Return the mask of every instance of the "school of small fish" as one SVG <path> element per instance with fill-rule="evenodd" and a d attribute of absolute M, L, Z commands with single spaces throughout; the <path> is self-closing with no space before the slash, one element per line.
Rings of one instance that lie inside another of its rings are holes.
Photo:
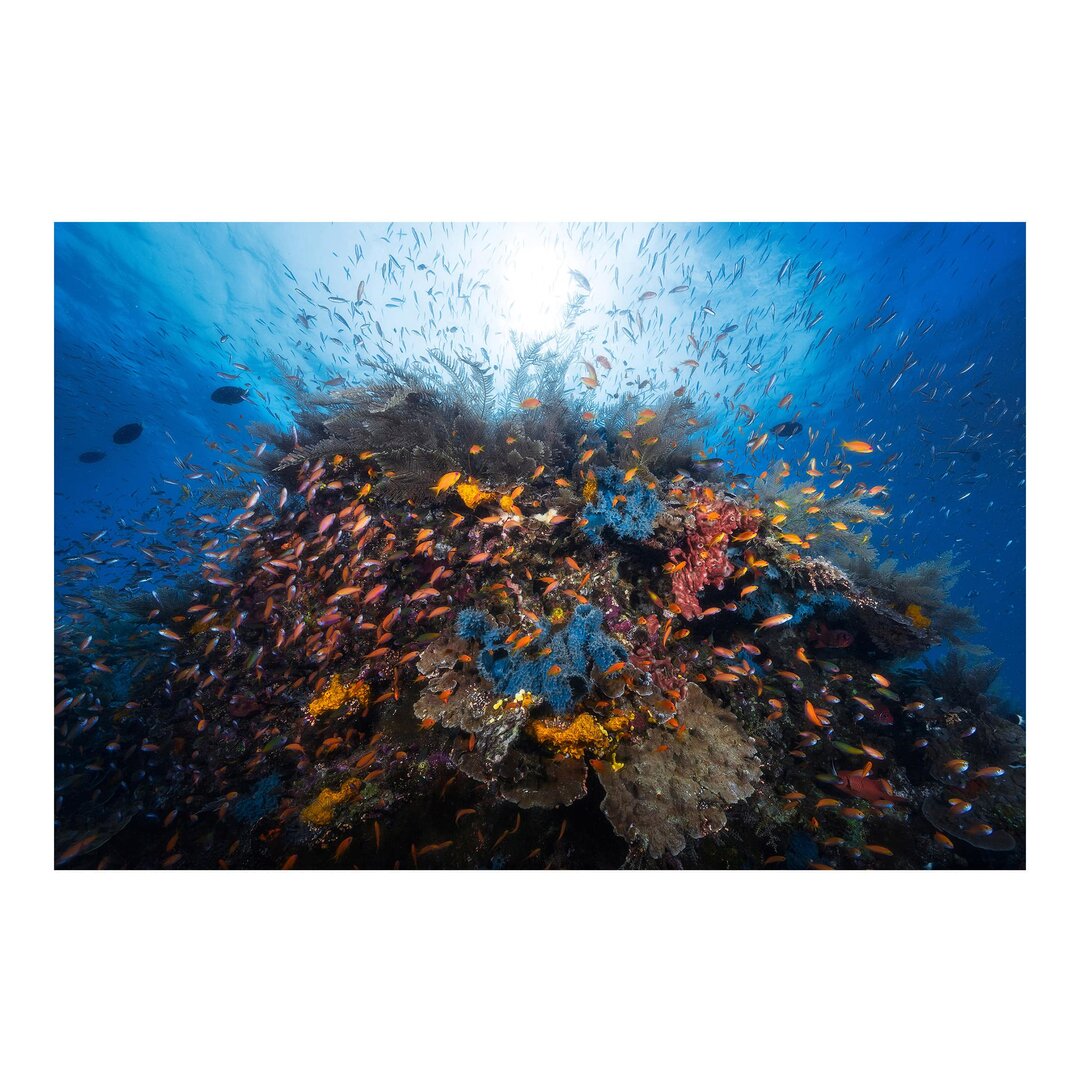
<path fill-rule="evenodd" d="M 86 528 L 58 545 L 56 645 L 56 865 L 61 867 L 222 868 L 582 867 L 631 865 L 826 868 L 1016 865 L 1023 855 L 1023 728 L 997 698 L 943 689 L 911 662 L 950 637 L 944 611 L 891 590 L 888 575 L 857 581 L 850 559 L 887 567 L 961 544 L 946 528 L 978 501 L 982 520 L 1020 496 L 979 484 L 993 475 L 1023 487 L 1023 400 L 996 387 L 991 343 L 962 364 L 935 343 L 946 329 L 867 276 L 849 290 L 837 240 L 823 244 L 764 226 L 725 233 L 726 256 L 699 257 L 714 239 L 709 226 L 563 226 L 552 245 L 564 265 L 565 294 L 539 346 L 511 333 L 490 261 L 510 279 L 537 246 L 491 226 L 356 227 L 338 267 L 299 278 L 282 265 L 280 296 L 252 326 L 193 327 L 153 311 L 140 341 L 105 327 L 95 343 L 58 330 L 58 356 L 77 356 L 83 376 L 118 386 L 140 352 L 164 361 L 189 348 L 208 360 L 202 398 L 217 406 L 199 446 L 127 393 L 79 424 L 98 438 L 72 446 L 72 475 L 86 477 L 169 439 L 171 466 L 147 478 L 147 510 L 117 514 L 137 493 L 89 494 L 70 511 Z M 444 377 L 450 394 L 466 360 L 509 397 L 478 442 L 439 435 L 443 464 L 410 499 L 391 494 L 381 446 L 309 452 L 302 438 L 305 410 L 354 408 L 364 386 L 396 367 Z M 547 658 L 578 610 L 603 613 L 603 633 L 625 657 L 580 677 Z M 574 707 L 555 711 L 536 692 L 498 697 L 491 676 L 533 662 L 572 688 Z M 698 697 L 703 693 L 746 758 L 731 795 L 696 755 L 715 745 Z M 666 768 L 700 791 L 694 807 L 662 806 L 638 788 L 639 821 L 624 807 L 631 776 L 664 776 Z M 942 259 L 989 253 L 996 236 L 969 225 L 962 240 L 913 225 L 907 241 Z M 512 383 L 512 359 L 568 356 L 562 385 Z M 457 636 L 460 613 L 481 608 L 503 633 L 498 647 Z M 566 459 L 530 457 L 530 439 L 543 423 L 572 434 Z M 485 488 L 485 470 L 510 453 L 523 463 L 514 482 Z M 612 524 L 656 500 L 648 528 L 625 537 Z M 159 392 L 188 400 L 191 391 L 169 372 Z M 938 494 L 961 477 L 971 489 L 939 505 Z M 603 542 L 588 516 L 603 510 Z"/>

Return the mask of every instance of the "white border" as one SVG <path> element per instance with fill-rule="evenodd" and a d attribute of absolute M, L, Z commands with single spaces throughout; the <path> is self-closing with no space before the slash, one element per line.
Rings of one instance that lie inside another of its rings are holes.
<path fill-rule="evenodd" d="M 688 1069 L 808 1077 L 871 1069 L 878 1074 L 1048 1075 L 1063 1046 L 1064 989 L 1077 964 L 1068 874 L 1075 873 L 1074 739 L 1075 499 L 1058 470 L 1076 470 L 1075 311 L 1077 242 L 1070 153 L 1076 93 L 1072 39 L 1039 5 L 825 4 L 730 6 L 434 4 L 366 5 L 58 4 L 9 16 L 3 70 L 9 215 L 2 269 L 6 307 L 5 747 L 7 1051 L 20 1076 L 107 1069 L 112 1076 L 279 1075 L 388 1067 L 395 1074 L 684 1074 Z M 51 656 L 50 456 L 52 221 L 59 219 L 316 220 L 628 220 L 1028 220 L 1030 321 L 1029 715 L 1032 749 L 1030 867 L 1026 874 L 348 875 L 65 874 L 51 871 L 51 731 L 44 706 Z"/>

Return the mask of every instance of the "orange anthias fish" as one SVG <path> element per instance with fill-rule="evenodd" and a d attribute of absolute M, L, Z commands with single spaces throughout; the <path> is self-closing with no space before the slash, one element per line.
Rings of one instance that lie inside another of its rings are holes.
<path fill-rule="evenodd" d="M 843 441 L 841 444 L 844 449 L 854 453 L 868 454 L 873 452 L 873 447 L 867 442 L 859 440 L 853 440 L 849 441 Z"/>
<path fill-rule="evenodd" d="M 448 472 L 441 477 L 432 489 L 435 494 L 438 495 L 453 487 L 461 479 L 461 472 Z"/>
<path fill-rule="evenodd" d="M 520 408 L 527 410 L 532 410 L 537 408 L 543 403 L 537 398 L 533 397 L 529 397 L 520 402 Z"/>
<path fill-rule="evenodd" d="M 782 613 L 768 617 L 757 624 L 757 629 L 759 630 L 772 628 L 784 624 L 792 619 L 793 615 L 789 613 Z"/>

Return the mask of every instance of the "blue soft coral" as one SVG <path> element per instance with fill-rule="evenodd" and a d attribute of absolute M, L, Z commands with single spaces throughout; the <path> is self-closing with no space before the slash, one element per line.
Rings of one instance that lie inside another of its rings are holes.
<path fill-rule="evenodd" d="M 577 607 L 565 628 L 553 634 L 549 622 L 541 621 L 538 625 L 539 635 L 532 644 L 551 651 L 540 658 L 528 659 L 515 653 L 505 641 L 505 631 L 480 609 L 468 609 L 459 613 L 456 630 L 463 637 L 480 641 L 481 649 L 476 661 L 483 674 L 492 682 L 497 693 L 511 698 L 524 691 L 544 699 L 556 713 L 566 712 L 588 690 L 591 666 L 605 671 L 613 664 L 627 659 L 627 650 L 603 630 L 603 613 L 593 605 L 583 604 Z"/>
<path fill-rule="evenodd" d="M 808 590 L 798 589 L 785 600 L 791 611 L 793 624 L 798 624 L 813 616 L 818 617 L 835 616 L 841 614 L 849 605 L 848 597 L 838 593 L 821 593 Z M 741 613 L 748 618 L 764 617 L 774 612 L 778 596 L 767 588 L 763 588 L 742 602 Z"/>
<path fill-rule="evenodd" d="M 623 539 L 644 540 L 651 535 L 655 518 L 663 506 L 655 492 L 640 482 L 624 483 L 619 468 L 609 467 L 598 471 L 596 475 L 598 488 L 594 503 L 586 507 L 583 531 L 593 543 L 601 543 L 601 530 L 606 526 L 617 536 Z M 613 506 L 613 500 L 620 495 L 625 497 Z"/>

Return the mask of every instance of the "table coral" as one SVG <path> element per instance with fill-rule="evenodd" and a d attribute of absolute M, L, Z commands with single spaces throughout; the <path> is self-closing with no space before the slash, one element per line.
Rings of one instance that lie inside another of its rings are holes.
<path fill-rule="evenodd" d="M 601 807 L 617 833 L 652 858 L 680 854 L 688 841 L 716 833 L 726 824 L 725 808 L 752 795 L 762 773 L 753 742 L 742 730 L 733 714 L 715 705 L 698 686 L 691 685 L 678 713 L 687 730 L 680 736 L 665 728 L 650 728 L 641 742 L 620 745 L 625 768 L 603 768 L 598 775 L 606 793 Z"/>

